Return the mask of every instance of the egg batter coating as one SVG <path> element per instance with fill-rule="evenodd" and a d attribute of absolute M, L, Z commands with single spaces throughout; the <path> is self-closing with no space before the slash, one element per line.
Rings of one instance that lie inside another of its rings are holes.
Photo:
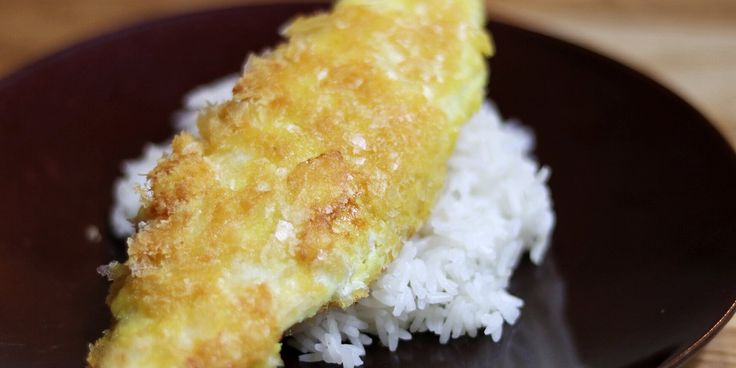
<path fill-rule="evenodd" d="M 112 326 L 91 348 L 87 363 L 92 367 L 271 367 L 280 364 L 279 352 L 282 335 L 289 327 L 312 316 L 329 304 L 346 307 L 368 293 L 368 287 L 427 217 L 445 180 L 446 165 L 460 127 L 476 110 L 482 101 L 487 74 L 485 59 L 492 52 L 490 39 L 483 29 L 483 0 L 340 0 L 331 12 L 297 19 L 283 31 L 288 41 L 271 51 L 249 59 L 229 101 L 202 111 L 198 121 L 201 138 L 182 133 L 173 139 L 171 154 L 163 157 L 148 175 L 150 187 L 137 220 L 143 223 L 128 241 L 129 260 L 109 266 L 113 282 L 108 300 L 115 321 Z"/>

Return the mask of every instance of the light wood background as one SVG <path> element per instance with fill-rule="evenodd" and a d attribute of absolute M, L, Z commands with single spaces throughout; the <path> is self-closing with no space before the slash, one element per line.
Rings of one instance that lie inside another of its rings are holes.
<path fill-rule="evenodd" d="M 496 17 L 559 36 L 620 60 L 650 75 L 683 96 L 713 120 L 732 145 L 736 146 L 736 0 L 488 0 L 489 11 Z M 0 0 L 0 77 L 36 58 L 75 42 L 134 22 L 204 8 L 268 0 Z M 736 367 L 736 321 L 732 321 L 713 341 L 688 364 L 688 368 Z"/>

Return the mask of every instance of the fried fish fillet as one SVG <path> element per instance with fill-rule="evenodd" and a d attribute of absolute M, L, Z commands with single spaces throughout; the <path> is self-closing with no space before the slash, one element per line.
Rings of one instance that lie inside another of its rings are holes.
<path fill-rule="evenodd" d="M 279 364 L 280 340 L 284 331 L 330 304 L 346 307 L 368 293 L 368 286 L 391 261 L 403 243 L 425 221 L 443 184 L 448 159 L 460 127 L 481 104 L 487 73 L 484 56 L 491 54 L 491 41 L 483 29 L 484 13 L 482 0 L 346 0 L 338 2 L 331 12 L 297 19 L 283 31 L 288 41 L 269 52 L 249 59 L 231 100 L 201 112 L 198 122 L 201 138 L 182 133 L 174 138 L 171 150 L 148 175 L 150 190 L 143 200 L 138 232 L 128 240 L 129 259 L 123 264 L 111 264 L 109 271 L 113 282 L 108 300 L 114 319 L 112 327 L 91 347 L 87 363 L 92 367 L 271 367 Z"/>

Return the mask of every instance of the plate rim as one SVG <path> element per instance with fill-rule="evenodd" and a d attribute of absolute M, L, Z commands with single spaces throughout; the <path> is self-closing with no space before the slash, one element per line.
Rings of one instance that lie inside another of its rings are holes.
<path fill-rule="evenodd" d="M 20 82 L 27 76 L 76 52 L 109 42 L 133 33 L 144 32 L 152 28 L 178 22 L 186 21 L 190 18 L 255 8 L 275 8 L 312 7 L 316 9 L 324 9 L 331 2 L 319 1 L 295 1 L 291 0 L 271 2 L 257 0 L 253 3 L 218 7 L 208 7 L 160 16 L 156 16 L 140 21 L 127 23 L 101 31 L 95 35 L 61 46 L 54 51 L 24 61 L 0 77 L 0 91 L 12 89 L 14 83 Z M 730 156 L 731 163 L 736 170 L 736 146 L 732 146 L 710 118 L 704 114 L 684 97 L 647 72 L 639 70 L 614 56 L 609 55 L 594 46 L 585 46 L 560 35 L 554 35 L 544 31 L 527 21 L 512 19 L 506 16 L 493 14 L 487 9 L 487 27 L 499 26 L 539 39 L 548 44 L 592 60 L 609 68 L 613 68 L 646 85 L 659 93 L 681 105 L 692 113 L 698 124 L 703 125 L 717 149 Z M 678 367 L 689 360 L 717 335 L 736 313 L 736 298 L 726 308 L 718 319 L 691 344 L 676 351 L 661 363 L 658 367 L 667 368 Z"/>

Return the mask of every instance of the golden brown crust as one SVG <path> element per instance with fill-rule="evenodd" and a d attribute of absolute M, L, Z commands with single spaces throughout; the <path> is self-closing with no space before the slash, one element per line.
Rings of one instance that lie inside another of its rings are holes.
<path fill-rule="evenodd" d="M 88 362 L 93 367 L 257 367 L 277 364 L 281 333 L 295 323 L 311 316 L 330 302 L 344 307 L 366 293 L 367 286 L 396 255 L 403 241 L 425 220 L 443 183 L 446 164 L 459 127 L 480 104 L 486 74 L 482 53 L 490 51 L 487 36 L 480 30 L 480 0 L 407 0 L 385 3 L 381 6 L 362 6 L 358 0 L 344 0 L 331 14 L 299 19 L 286 30 L 291 40 L 265 56 L 251 58 L 236 86 L 233 100 L 204 111 L 199 120 L 201 139 L 182 133 L 173 140 L 172 151 L 149 175 L 150 193 L 139 216 L 144 225 L 129 241 L 129 260 L 117 270 L 109 301 L 116 323 L 91 349 Z M 431 10 L 420 17 L 420 2 Z"/>
<path fill-rule="evenodd" d="M 352 171 L 338 151 L 331 151 L 298 164 L 287 177 L 287 186 L 292 197 L 293 203 L 303 203 L 305 207 L 309 209 L 309 215 L 297 237 L 297 260 L 306 265 L 319 258 L 323 259 L 329 257 L 335 243 L 349 240 L 349 232 L 362 231 L 366 223 L 360 219 L 358 206 L 356 201 L 364 192 L 357 180 L 358 173 Z"/>

